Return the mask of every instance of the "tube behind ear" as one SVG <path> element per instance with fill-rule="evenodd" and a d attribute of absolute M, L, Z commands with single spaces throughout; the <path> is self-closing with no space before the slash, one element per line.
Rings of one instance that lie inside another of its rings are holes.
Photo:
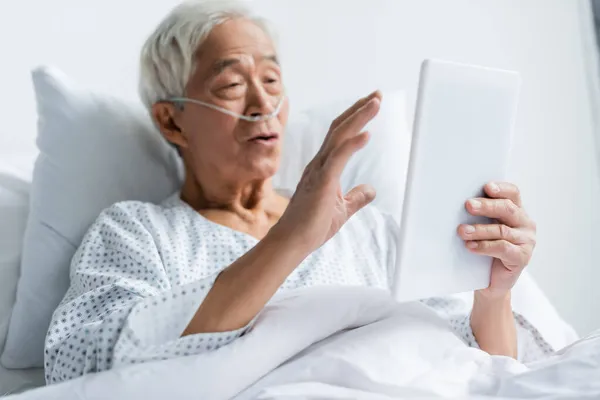
<path fill-rule="evenodd" d="M 176 108 L 180 111 L 183 111 L 184 107 L 184 103 L 182 102 L 175 102 L 174 104 Z"/>

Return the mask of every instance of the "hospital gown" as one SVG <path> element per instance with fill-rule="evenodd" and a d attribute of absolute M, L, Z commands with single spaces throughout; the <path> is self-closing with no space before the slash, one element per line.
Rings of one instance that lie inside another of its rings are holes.
<path fill-rule="evenodd" d="M 70 277 L 71 286 L 53 316 L 45 342 L 45 367 L 47 383 L 53 383 L 120 366 L 208 352 L 230 343 L 248 331 L 253 323 L 234 331 L 196 334 L 180 337 L 221 271 L 257 244 L 258 240 L 249 235 L 215 223 L 203 217 L 181 200 L 177 194 L 158 205 L 134 201 L 118 203 L 103 211 L 87 233 L 72 260 Z M 310 255 L 288 276 L 279 291 L 318 285 L 352 285 L 376 287 L 388 290 L 396 253 L 396 222 L 369 205 L 351 218 L 334 237 Z M 470 346 L 478 346 L 469 325 L 469 306 L 455 297 L 426 299 L 424 303 L 449 322 L 449 327 Z M 553 350 L 522 316 L 515 314 L 519 338 L 520 359 L 534 359 Z"/>

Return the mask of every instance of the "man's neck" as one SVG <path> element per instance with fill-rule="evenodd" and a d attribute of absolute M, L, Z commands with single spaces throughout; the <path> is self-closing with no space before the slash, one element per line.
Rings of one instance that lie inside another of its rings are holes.
<path fill-rule="evenodd" d="M 207 210 L 220 210 L 232 212 L 244 219 L 251 219 L 257 215 L 276 211 L 279 196 L 273 188 L 271 179 L 242 182 L 243 181 L 226 181 L 222 179 L 204 179 L 201 184 L 191 171 L 186 171 L 186 175 L 181 192 L 181 198 L 193 208 L 198 211 Z"/>

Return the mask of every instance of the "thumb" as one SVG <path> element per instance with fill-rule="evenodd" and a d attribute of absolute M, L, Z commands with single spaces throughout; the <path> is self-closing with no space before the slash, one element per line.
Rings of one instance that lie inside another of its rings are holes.
<path fill-rule="evenodd" d="M 353 188 L 346 194 L 344 198 L 346 202 L 346 207 L 348 219 L 354 214 L 361 209 L 374 200 L 376 193 L 375 189 L 371 186 L 367 184 L 363 184 Z"/>

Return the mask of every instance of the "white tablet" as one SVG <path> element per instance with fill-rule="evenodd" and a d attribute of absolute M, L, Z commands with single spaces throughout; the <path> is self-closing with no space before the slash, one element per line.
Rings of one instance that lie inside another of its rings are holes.
<path fill-rule="evenodd" d="M 483 196 L 483 185 L 490 181 L 504 181 L 509 159 L 512 132 L 516 114 L 520 80 L 519 74 L 515 72 L 427 59 L 422 65 L 401 225 L 393 290 L 394 297 L 400 302 L 480 289 L 489 286 L 491 258 L 473 254 L 466 249 L 463 240 L 457 235 L 457 226 L 462 223 L 490 223 L 467 213 L 465 203 L 470 197 Z"/>

